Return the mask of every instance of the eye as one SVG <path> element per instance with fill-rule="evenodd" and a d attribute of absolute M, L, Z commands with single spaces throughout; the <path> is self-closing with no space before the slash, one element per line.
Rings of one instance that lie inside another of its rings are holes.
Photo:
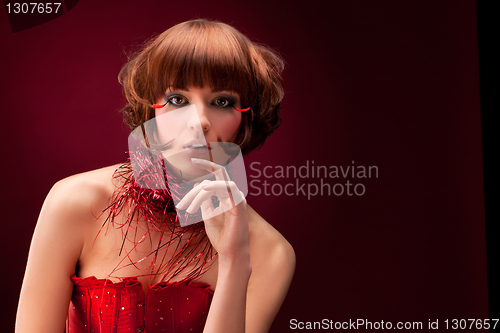
<path fill-rule="evenodd" d="M 228 108 L 233 106 L 234 104 L 234 102 L 230 99 L 221 97 L 214 100 L 213 103 L 216 106 L 222 108 Z"/>
<path fill-rule="evenodd" d="M 174 106 L 179 106 L 187 104 L 188 102 L 186 98 L 180 95 L 173 95 L 175 96 L 171 96 L 167 97 L 167 103 Z"/>

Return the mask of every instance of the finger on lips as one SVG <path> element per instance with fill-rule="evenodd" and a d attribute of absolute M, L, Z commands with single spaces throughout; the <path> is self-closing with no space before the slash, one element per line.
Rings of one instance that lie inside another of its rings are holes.
<path fill-rule="evenodd" d="M 213 171 L 214 169 L 216 170 L 221 168 L 223 167 L 219 165 L 207 160 L 196 158 L 191 158 L 192 163 L 199 167 L 200 167 L 207 170 L 208 171 Z"/>

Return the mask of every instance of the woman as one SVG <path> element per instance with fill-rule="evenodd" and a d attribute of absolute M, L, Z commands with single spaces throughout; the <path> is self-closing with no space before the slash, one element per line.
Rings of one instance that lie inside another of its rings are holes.
<path fill-rule="evenodd" d="M 269 134 L 280 125 L 277 111 L 283 95 L 280 75 L 283 66 L 280 58 L 267 48 L 253 43 L 231 26 L 218 22 L 195 20 L 176 25 L 145 45 L 122 69 L 120 77 L 128 103 L 122 114 L 139 143 L 131 148 L 129 162 L 69 177 L 55 184 L 43 205 L 33 238 L 18 308 L 16 332 L 64 332 L 66 320 L 66 332 L 267 332 L 286 295 L 294 271 L 295 257 L 290 244 L 246 203 L 239 183 L 231 181 L 232 171 L 214 157 L 218 150 L 234 161 L 236 144 L 244 155 L 261 146 Z"/>

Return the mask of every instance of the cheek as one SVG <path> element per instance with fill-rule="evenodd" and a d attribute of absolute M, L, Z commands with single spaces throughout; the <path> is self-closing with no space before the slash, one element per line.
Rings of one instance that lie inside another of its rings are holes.
<path fill-rule="evenodd" d="M 166 109 L 164 108 L 156 108 L 158 109 L 154 109 L 155 117 L 157 117 L 161 115 L 166 113 L 168 111 L 163 109 Z"/>
<path fill-rule="evenodd" d="M 238 134 L 242 123 L 242 114 L 239 112 L 236 114 L 231 115 L 231 117 L 227 117 L 223 122 L 224 124 L 225 125 L 221 126 L 221 130 L 220 135 L 224 141 L 230 142 L 234 142 L 237 137 Z"/>

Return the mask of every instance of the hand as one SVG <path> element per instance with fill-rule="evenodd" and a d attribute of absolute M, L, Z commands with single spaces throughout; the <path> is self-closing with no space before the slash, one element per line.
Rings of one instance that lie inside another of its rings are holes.
<path fill-rule="evenodd" d="M 225 168 L 210 161 L 199 159 L 192 159 L 193 165 L 211 172 L 215 173 L 215 180 L 211 181 L 205 180 L 195 186 L 177 205 L 177 209 L 185 209 L 189 213 L 195 213 L 200 207 L 205 225 L 207 234 L 212 244 L 221 257 L 236 258 L 241 258 L 241 256 L 249 256 L 249 238 L 247 204 L 244 195 L 238 188 L 234 182 L 230 180 Z M 211 197 L 215 195 L 220 201 L 219 207 L 214 208 Z"/>

